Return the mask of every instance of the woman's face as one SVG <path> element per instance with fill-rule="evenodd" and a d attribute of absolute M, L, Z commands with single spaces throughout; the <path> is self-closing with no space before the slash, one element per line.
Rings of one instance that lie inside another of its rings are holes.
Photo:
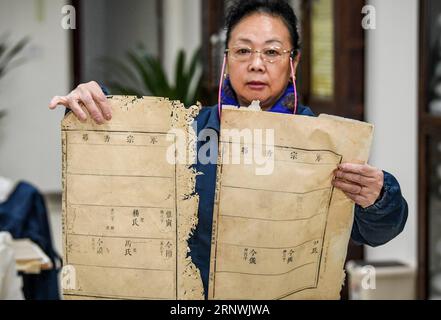
<path fill-rule="evenodd" d="M 273 63 L 264 61 L 261 54 L 254 53 L 247 61 L 239 61 L 233 58 L 231 50 L 228 57 L 228 71 L 231 83 L 241 106 L 247 106 L 251 104 L 253 100 L 260 100 L 262 109 L 265 110 L 272 107 L 282 95 L 288 84 L 290 73 L 289 53 L 282 55 L 281 59 Z M 235 26 L 231 33 L 230 40 L 228 44 L 229 49 L 236 47 L 246 47 L 256 50 L 261 50 L 265 48 L 277 47 L 287 51 L 293 49 L 289 31 L 281 18 L 261 13 L 255 13 L 245 18 Z M 298 61 L 294 61 L 294 69 L 296 69 Z"/>

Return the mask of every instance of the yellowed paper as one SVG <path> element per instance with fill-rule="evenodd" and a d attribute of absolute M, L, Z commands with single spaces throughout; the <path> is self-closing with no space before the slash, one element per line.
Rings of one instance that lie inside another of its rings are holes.
<path fill-rule="evenodd" d="M 344 277 L 344 265 L 353 222 L 354 203 L 340 191 L 332 187 L 333 172 L 341 162 L 367 163 L 374 128 L 368 124 L 324 115 L 318 118 L 226 109 L 222 115 L 218 177 L 214 213 L 209 290 L 209 299 L 339 299 Z M 268 136 L 273 132 L 273 142 L 268 144 L 265 138 L 262 144 L 231 140 L 231 130 L 237 130 L 245 136 L 250 129 L 256 134 L 259 130 Z M 259 165 L 254 162 L 246 163 L 245 159 L 252 156 L 255 151 L 273 161 L 274 166 L 271 173 L 257 175 Z M 234 163 L 234 147 L 239 148 L 243 161 Z"/>
<path fill-rule="evenodd" d="M 185 132 L 185 150 L 191 153 L 196 136 L 191 125 L 199 111 L 197 107 L 186 109 L 183 105 L 160 98 L 111 97 L 110 101 L 113 112 L 113 120 L 100 127 L 91 121 L 82 123 L 71 113 L 62 122 L 63 160 L 63 208 L 64 266 L 62 276 L 65 299 L 203 299 L 203 289 L 199 271 L 189 258 L 187 241 L 197 224 L 198 195 L 194 195 L 195 174 L 186 162 L 167 162 L 168 156 L 177 157 L 175 132 Z"/>

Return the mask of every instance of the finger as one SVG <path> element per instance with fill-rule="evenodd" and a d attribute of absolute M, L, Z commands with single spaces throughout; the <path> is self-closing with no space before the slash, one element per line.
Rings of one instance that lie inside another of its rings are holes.
<path fill-rule="evenodd" d="M 87 116 L 83 109 L 81 107 L 78 102 L 80 100 L 74 95 L 69 95 L 68 98 L 69 107 L 76 116 L 76 117 L 82 121 L 86 121 L 87 120 Z"/>
<path fill-rule="evenodd" d="M 369 177 L 373 175 L 377 170 L 377 169 L 368 165 L 362 165 L 349 163 L 345 163 L 338 166 L 339 169 L 346 172 L 351 173 L 357 174 Z"/>
<path fill-rule="evenodd" d="M 101 88 L 97 83 L 93 81 L 93 82 L 90 83 L 90 89 L 95 102 L 98 107 L 100 108 L 103 115 L 106 120 L 111 120 L 112 118 L 112 113 L 111 106 L 107 98 L 104 94 Z"/>
<path fill-rule="evenodd" d="M 64 105 L 65 107 L 69 107 L 69 105 L 68 98 L 65 96 L 57 96 L 53 97 L 49 104 L 49 109 L 54 110 L 59 105 Z"/>
<path fill-rule="evenodd" d="M 80 89 L 80 100 L 84 105 L 88 111 L 93 120 L 98 124 L 103 124 L 104 122 L 104 117 L 102 113 L 100 108 L 98 108 L 94 101 L 92 96 L 89 92 L 88 90 Z"/>
<path fill-rule="evenodd" d="M 359 205 L 364 208 L 366 208 L 370 206 L 369 204 L 369 200 L 365 197 L 364 196 L 359 194 L 345 193 L 345 195 L 358 205 Z"/>
<path fill-rule="evenodd" d="M 369 177 L 363 176 L 359 174 L 350 173 L 340 170 L 336 170 L 335 173 L 335 177 L 341 180 L 347 180 L 345 181 L 356 183 L 356 184 L 364 186 L 368 186 L 375 182 L 377 180 L 373 177 Z"/>
<path fill-rule="evenodd" d="M 332 181 L 333 186 L 343 191 L 344 192 L 346 192 L 354 194 L 358 194 L 362 191 L 362 187 L 359 185 L 337 179 L 336 179 Z"/>

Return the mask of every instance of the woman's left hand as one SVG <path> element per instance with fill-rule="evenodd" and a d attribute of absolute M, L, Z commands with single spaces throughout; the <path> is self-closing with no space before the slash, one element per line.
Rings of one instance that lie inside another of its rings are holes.
<path fill-rule="evenodd" d="M 333 186 L 343 191 L 350 199 L 363 208 L 371 207 L 378 199 L 384 185 L 384 175 L 383 171 L 368 165 L 348 164 L 341 164 L 334 172 L 335 178 L 332 182 Z"/>

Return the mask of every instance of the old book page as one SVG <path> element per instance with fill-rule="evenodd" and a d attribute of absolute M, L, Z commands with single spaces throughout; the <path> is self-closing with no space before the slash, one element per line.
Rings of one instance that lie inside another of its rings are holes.
<path fill-rule="evenodd" d="M 170 161 L 179 156 L 176 149 L 178 134 L 184 135 L 184 150 L 192 152 L 196 136 L 191 125 L 199 111 L 197 107 L 185 108 L 181 104 L 158 98 L 111 97 L 113 120 L 101 127 L 89 120 L 83 124 L 73 114 L 69 114 L 62 123 L 63 168 L 63 225 L 64 265 L 62 279 L 65 299 L 203 299 L 203 289 L 199 271 L 187 256 L 188 250 L 187 241 L 197 223 L 198 196 L 194 195 L 195 175 L 186 162 Z"/>
<path fill-rule="evenodd" d="M 223 111 L 221 130 L 217 188 L 214 213 L 209 289 L 209 299 L 339 299 L 344 277 L 344 265 L 353 222 L 354 203 L 340 191 L 332 187 L 333 172 L 341 162 L 367 163 L 374 128 L 368 124 L 325 115 L 318 118 L 228 109 Z"/>

